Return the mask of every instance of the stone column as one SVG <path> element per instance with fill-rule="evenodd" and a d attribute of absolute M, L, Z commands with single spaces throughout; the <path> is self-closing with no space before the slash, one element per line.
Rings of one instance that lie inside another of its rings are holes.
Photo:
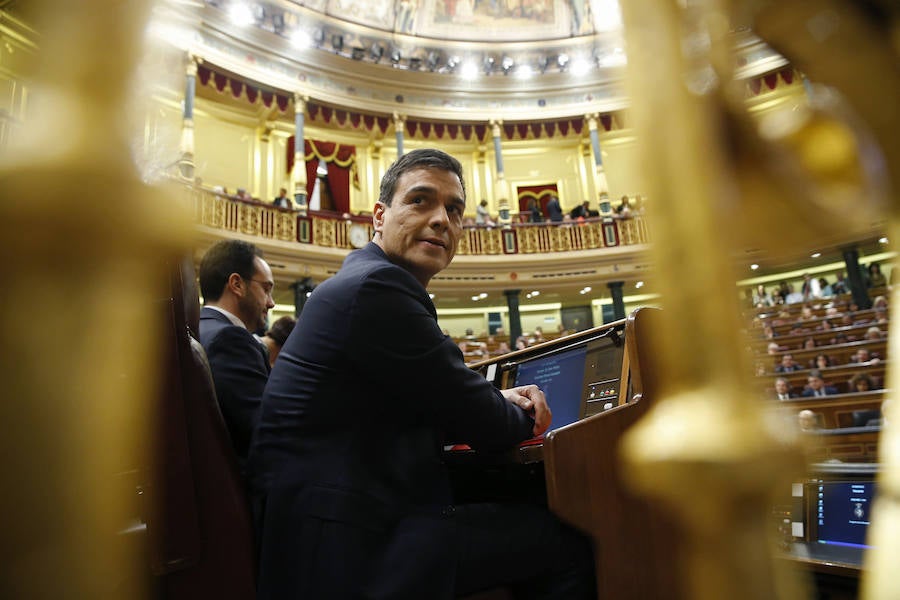
<path fill-rule="evenodd" d="M 593 113 L 585 116 L 588 124 L 594 162 L 594 181 L 599 201 L 602 202 L 608 198 L 608 185 L 604 170 L 598 130 L 598 121 L 599 117 L 598 113 Z"/>
<path fill-rule="evenodd" d="M 193 181 L 195 168 L 194 157 L 194 128 L 193 113 L 196 90 L 196 79 L 199 59 L 192 55 L 188 55 L 188 63 L 186 67 L 185 90 L 183 105 L 183 117 L 180 147 L 180 157 L 177 164 L 179 177 Z"/>
<path fill-rule="evenodd" d="M 607 286 L 610 291 L 613 307 L 614 320 L 625 319 L 625 309 L 623 297 L 623 291 L 624 281 L 613 281 L 607 283 Z"/>
<path fill-rule="evenodd" d="M 393 115 L 393 119 L 395 130 L 397 153 L 398 158 L 404 154 L 404 137 L 405 117 L 395 112 Z"/>
<path fill-rule="evenodd" d="M 522 333 L 521 321 L 519 309 L 521 290 L 504 290 L 503 293 L 507 298 L 507 302 L 509 318 L 509 340 L 510 348 L 514 350 L 515 341 Z"/>
<path fill-rule="evenodd" d="M 845 267 L 850 288 L 851 293 L 854 301 L 860 309 L 866 309 L 871 307 L 871 300 L 868 295 L 866 283 L 863 278 L 859 263 L 859 254 L 856 246 L 842 248 L 842 253 L 845 263 Z"/>
<path fill-rule="evenodd" d="M 307 200 L 307 176 L 305 160 L 305 140 L 304 136 L 305 108 L 308 97 L 296 91 L 294 95 L 295 119 L 295 129 L 294 160 L 291 178 L 294 189 L 294 200 L 295 206 L 302 216 L 306 216 L 308 207 Z"/>
<path fill-rule="evenodd" d="M 502 120 L 491 120 L 490 123 L 492 132 L 497 178 L 494 184 L 494 194 L 498 204 L 498 209 L 499 213 L 498 224 L 504 227 L 510 227 L 511 223 L 511 212 L 509 202 L 509 185 L 505 178 L 502 154 L 501 135 L 501 130 Z"/>
<path fill-rule="evenodd" d="M 295 282 L 289 286 L 294 290 L 295 313 L 295 317 L 299 318 L 310 293 L 315 289 L 316 285 L 312 279 L 312 278 L 307 277 L 303 279 Z"/>

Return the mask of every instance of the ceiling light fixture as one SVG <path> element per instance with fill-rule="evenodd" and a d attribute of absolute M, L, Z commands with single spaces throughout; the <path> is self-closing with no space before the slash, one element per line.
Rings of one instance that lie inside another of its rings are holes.
<path fill-rule="evenodd" d="M 313 42 L 312 36 L 305 30 L 301 29 L 297 29 L 291 34 L 290 39 L 292 45 L 296 48 L 300 49 L 312 46 Z"/>
<path fill-rule="evenodd" d="M 474 63 L 467 61 L 462 66 L 460 70 L 460 74 L 463 78 L 468 80 L 472 80 L 476 78 L 478 74 L 478 68 Z"/>
<path fill-rule="evenodd" d="M 228 12 L 229 18 L 232 23 L 237 26 L 248 26 L 254 24 L 254 17 L 250 7 L 245 3 L 240 2 L 231 5 Z"/>
<path fill-rule="evenodd" d="M 578 58 L 572 62 L 572 64 L 569 70 L 573 75 L 578 76 L 582 76 L 586 74 L 590 71 L 591 67 L 590 63 L 586 60 L 582 58 Z"/>

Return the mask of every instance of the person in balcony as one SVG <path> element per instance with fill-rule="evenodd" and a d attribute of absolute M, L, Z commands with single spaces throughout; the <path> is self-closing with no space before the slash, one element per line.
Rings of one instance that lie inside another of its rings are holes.
<path fill-rule="evenodd" d="M 623 195 L 621 198 L 620 204 L 616 207 L 615 211 L 617 215 L 623 218 L 632 217 L 632 208 L 630 204 L 630 201 L 627 195 Z"/>
<path fill-rule="evenodd" d="M 293 205 L 292 200 L 288 196 L 286 188 L 280 188 L 278 196 L 272 202 L 273 206 L 280 208 L 287 209 L 292 209 Z"/>
<path fill-rule="evenodd" d="M 526 211 L 528 212 L 531 223 L 542 223 L 544 220 L 543 214 L 540 206 L 536 199 L 532 197 L 528 199 L 526 207 Z"/>
<path fill-rule="evenodd" d="M 557 223 L 563 221 L 563 215 L 559 201 L 558 196 L 551 196 L 551 197 L 546 206 L 548 217 L 551 222 Z"/>
<path fill-rule="evenodd" d="M 492 226 L 496 223 L 491 219 L 490 214 L 487 208 L 488 204 L 487 200 L 483 199 L 476 208 L 476 216 L 475 221 L 476 225 Z"/>

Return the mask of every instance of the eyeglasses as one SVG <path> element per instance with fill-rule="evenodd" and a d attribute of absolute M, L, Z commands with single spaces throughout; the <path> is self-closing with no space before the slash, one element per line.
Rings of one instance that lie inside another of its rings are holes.
<path fill-rule="evenodd" d="M 252 279 L 252 278 L 248 280 L 259 284 L 267 295 L 271 296 L 274 290 L 274 283 L 268 281 Z"/>

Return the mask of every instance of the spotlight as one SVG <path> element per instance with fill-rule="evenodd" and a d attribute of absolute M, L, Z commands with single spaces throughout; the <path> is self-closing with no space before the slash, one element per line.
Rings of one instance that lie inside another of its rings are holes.
<path fill-rule="evenodd" d="M 390 54 L 390 61 L 396 65 L 400 62 L 402 57 L 401 53 L 399 49 L 393 49 Z"/>
<path fill-rule="evenodd" d="M 284 31 L 285 22 L 284 21 L 284 13 L 276 13 L 272 15 L 273 30 L 275 33 L 280 34 Z"/>
<path fill-rule="evenodd" d="M 560 71 L 565 70 L 569 62 L 569 58 L 567 54 L 563 53 L 557 57 L 557 64 Z"/>
<path fill-rule="evenodd" d="M 486 56 L 483 61 L 483 67 L 485 74 L 490 74 L 493 70 L 495 61 L 494 57 L 490 56 Z"/>
<path fill-rule="evenodd" d="M 576 59 L 572 64 L 570 71 L 573 75 L 578 76 L 582 76 L 586 74 L 590 71 L 591 65 L 587 60 L 583 59 Z"/>
<path fill-rule="evenodd" d="M 333 48 L 336 52 L 340 53 L 343 47 L 343 36 L 339 34 L 333 34 L 331 38 L 331 44 Z"/>
<path fill-rule="evenodd" d="M 460 62 L 460 58 L 455 55 L 448 58 L 446 65 L 448 70 L 452 71 L 457 67 Z"/>
<path fill-rule="evenodd" d="M 421 67 L 422 59 L 418 57 L 413 57 L 408 60 L 408 65 L 410 70 L 419 70 Z"/>
<path fill-rule="evenodd" d="M 297 29 L 291 34 L 290 39 L 293 46 L 297 48 L 305 48 L 310 46 L 313 44 L 313 40 L 309 33 L 302 29 Z"/>
<path fill-rule="evenodd" d="M 514 62 L 512 58 L 508 56 L 504 56 L 501 61 L 501 67 L 504 73 L 504 74 L 508 74 L 512 68 L 514 64 Z"/>
<path fill-rule="evenodd" d="M 260 4 L 255 4 L 251 9 L 254 21 L 258 24 L 262 24 L 265 20 L 266 14 L 264 7 Z"/>
<path fill-rule="evenodd" d="M 545 55 L 541 55 L 537 61 L 537 65 L 540 72 L 544 73 L 548 67 L 549 61 L 548 57 Z"/>
<path fill-rule="evenodd" d="M 440 56 L 436 51 L 431 51 L 428 55 L 425 62 L 426 65 L 431 72 L 435 71 L 440 61 Z"/>
<path fill-rule="evenodd" d="M 384 53 L 384 47 L 379 44 L 373 44 L 370 49 L 370 55 L 374 62 L 378 63 L 382 57 Z"/>
<path fill-rule="evenodd" d="M 478 74 L 478 69 L 476 64 L 472 62 L 468 61 L 462 64 L 460 71 L 460 74 L 464 79 L 471 80 L 476 78 Z"/>
<path fill-rule="evenodd" d="M 351 55 L 352 59 L 359 61 L 363 60 L 365 53 L 365 49 L 361 47 L 357 46 L 352 48 Z"/>
<path fill-rule="evenodd" d="M 243 3 L 235 3 L 230 6 L 229 11 L 229 19 L 234 25 L 241 26 L 247 26 L 253 24 L 254 20 L 254 15 L 249 6 Z"/>

